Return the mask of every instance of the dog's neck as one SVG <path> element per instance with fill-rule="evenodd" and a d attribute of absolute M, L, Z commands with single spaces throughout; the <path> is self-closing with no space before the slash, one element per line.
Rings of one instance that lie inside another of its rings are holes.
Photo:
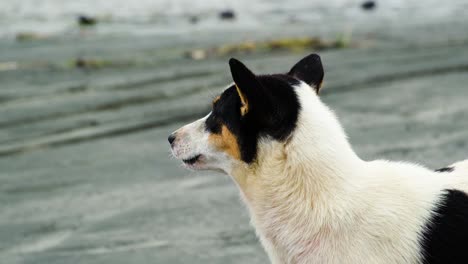
<path fill-rule="evenodd" d="M 364 162 L 356 155 L 348 141 L 345 133 L 334 113 L 314 95 L 307 91 L 298 89 L 299 97 L 301 101 L 301 110 L 295 130 L 286 141 L 280 142 L 269 139 L 260 140 L 258 144 L 258 151 L 256 160 L 252 165 L 238 164 L 230 172 L 247 198 L 257 192 L 255 185 L 263 183 L 258 187 L 264 189 L 269 186 L 276 188 L 282 188 L 289 184 L 303 182 L 300 186 L 307 194 L 318 195 L 328 188 L 337 187 L 350 181 Z"/>
<path fill-rule="evenodd" d="M 299 251 L 309 246 L 313 247 L 315 243 L 314 238 L 329 228 L 329 223 L 334 223 L 338 214 L 341 214 L 346 206 L 344 203 L 333 203 L 335 199 L 345 199 L 346 195 L 352 185 L 364 163 L 353 151 L 340 124 L 332 112 L 316 97 L 309 98 L 305 96 L 304 100 L 309 100 L 307 104 L 303 104 L 296 129 L 286 142 L 279 142 L 271 141 L 259 143 L 257 161 L 251 166 L 240 166 L 232 171 L 232 175 L 240 188 L 244 199 L 249 208 L 253 222 L 261 238 L 278 247 L 288 244 L 306 243 L 308 246 L 297 247 Z M 309 237 L 311 241 L 297 241 Z M 288 257 L 292 253 L 285 253 Z M 297 252 L 296 256 L 302 253 Z"/>

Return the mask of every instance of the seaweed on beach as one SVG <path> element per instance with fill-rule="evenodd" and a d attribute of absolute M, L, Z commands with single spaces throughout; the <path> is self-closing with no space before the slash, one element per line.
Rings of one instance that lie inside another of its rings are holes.
<path fill-rule="evenodd" d="M 285 51 L 300 52 L 307 49 L 320 50 L 347 48 L 350 44 L 349 38 L 340 35 L 340 36 L 333 40 L 327 40 L 317 37 L 286 38 L 282 38 L 265 41 L 247 41 L 235 44 L 227 44 L 212 48 L 204 49 L 194 49 L 185 53 L 185 56 L 194 60 L 200 60 L 212 57 L 222 57 L 232 55 L 256 53 L 262 53 L 281 51 Z"/>

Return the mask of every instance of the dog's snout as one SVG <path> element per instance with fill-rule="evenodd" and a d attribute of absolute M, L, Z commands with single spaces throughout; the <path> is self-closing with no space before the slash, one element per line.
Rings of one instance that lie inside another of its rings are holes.
<path fill-rule="evenodd" d="M 174 140 L 175 142 L 176 137 L 174 133 L 170 135 L 169 134 L 168 140 L 171 145 L 173 145 Z"/>

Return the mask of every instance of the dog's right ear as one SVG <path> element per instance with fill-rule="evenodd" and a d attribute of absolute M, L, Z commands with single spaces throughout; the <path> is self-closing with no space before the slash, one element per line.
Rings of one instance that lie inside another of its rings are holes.
<path fill-rule="evenodd" d="M 263 87 L 258 81 L 254 73 L 247 68 L 243 63 L 236 59 L 232 58 L 229 61 L 230 68 L 232 76 L 234 82 L 241 101 L 241 106 L 240 111 L 242 116 L 244 116 L 259 104 L 261 100 L 259 100 L 262 96 Z"/>
<path fill-rule="evenodd" d="M 319 55 L 315 54 L 310 54 L 295 64 L 289 72 L 288 75 L 292 76 L 298 79 L 303 81 L 309 85 L 314 88 L 317 93 L 318 94 L 321 87 L 324 75 L 324 72 L 320 57 Z"/>

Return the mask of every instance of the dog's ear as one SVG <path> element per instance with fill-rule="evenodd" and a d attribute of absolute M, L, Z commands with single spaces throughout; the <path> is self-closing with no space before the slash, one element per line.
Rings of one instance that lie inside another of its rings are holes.
<path fill-rule="evenodd" d="M 257 78 L 254 73 L 247 68 L 243 63 L 236 59 L 232 58 L 229 61 L 230 68 L 232 76 L 234 82 L 241 101 L 241 107 L 240 111 L 242 116 L 246 115 L 249 111 L 259 103 L 259 99 L 262 98 L 262 93 L 263 89 L 262 85 L 258 82 Z"/>
<path fill-rule="evenodd" d="M 324 75 L 324 72 L 320 57 L 319 55 L 315 54 L 311 54 L 306 57 L 302 59 L 292 67 L 288 74 L 289 75 L 303 81 L 309 85 L 314 88 L 317 93 L 318 94 L 321 87 Z"/>

